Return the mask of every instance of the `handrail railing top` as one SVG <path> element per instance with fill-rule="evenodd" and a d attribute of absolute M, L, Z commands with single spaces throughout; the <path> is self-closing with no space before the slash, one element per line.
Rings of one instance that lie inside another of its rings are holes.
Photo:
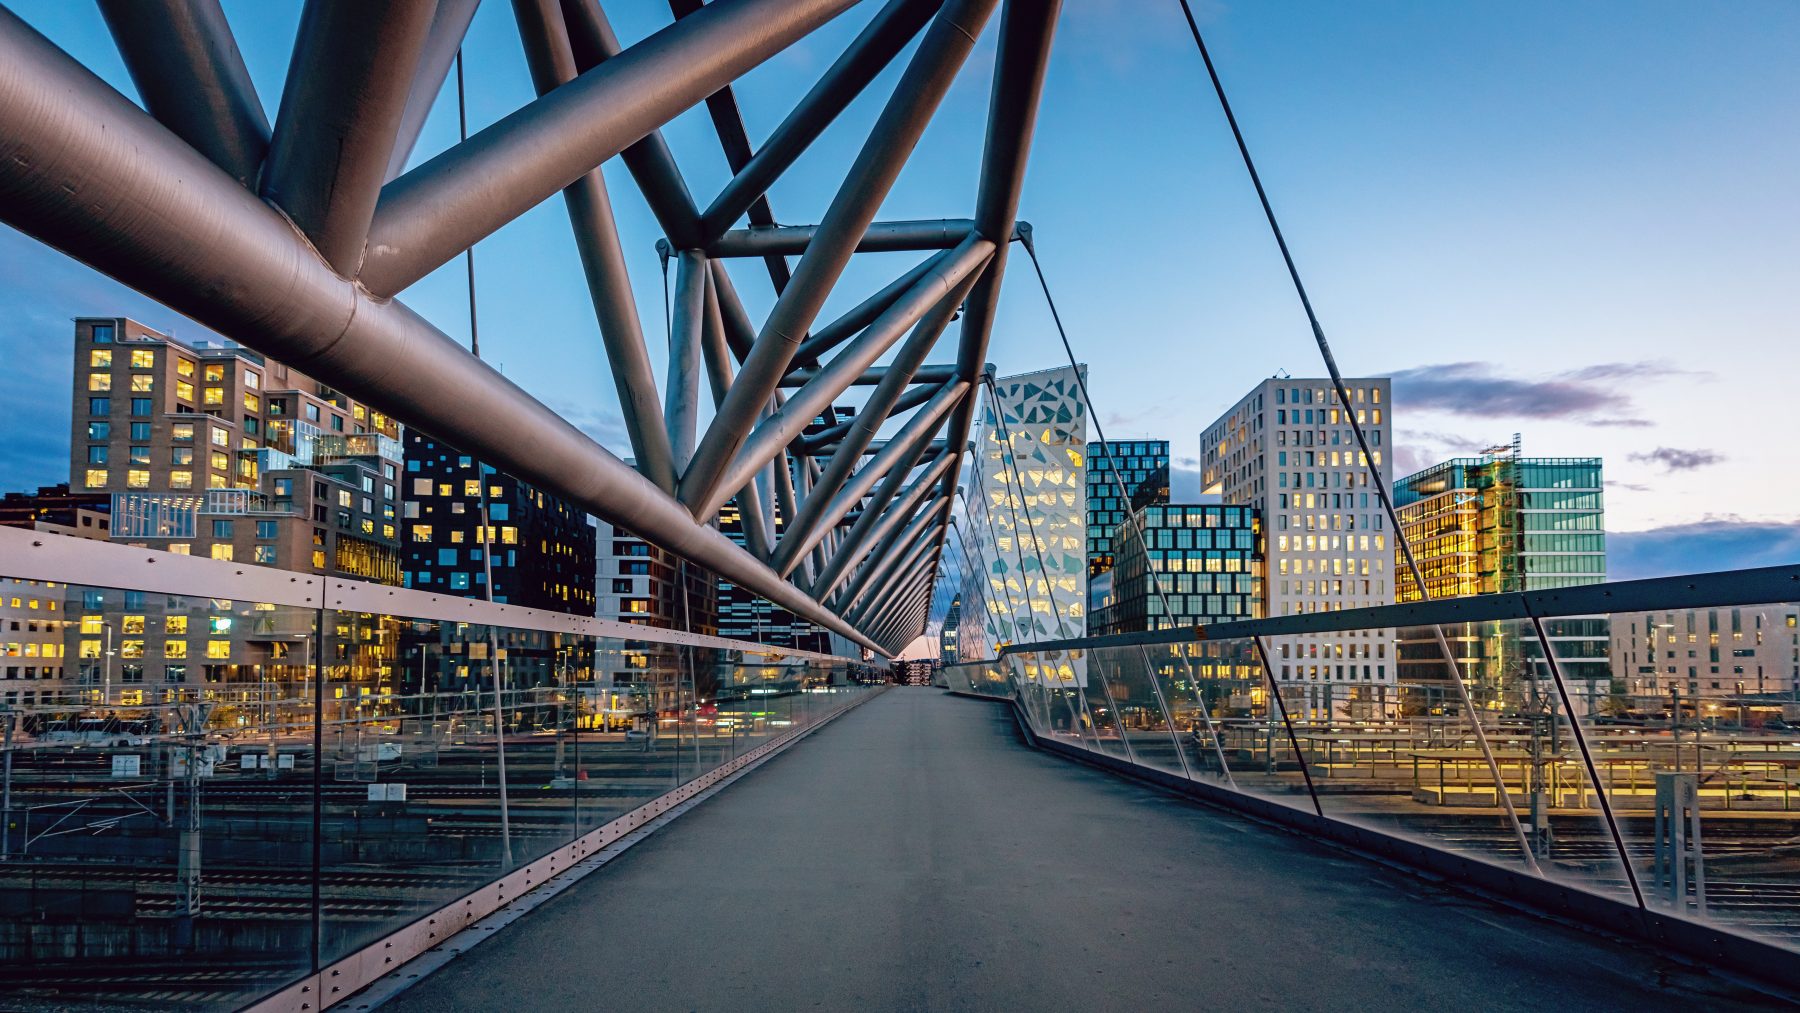
<path fill-rule="evenodd" d="M 179 554 L 118 543 L 0 525 L 0 577 L 53 582 L 80 587 L 120 589 L 199 598 L 226 599 L 311 609 L 319 608 L 396 616 L 406 619 L 464 623 L 612 639 L 742 651 L 771 658 L 862 664 L 861 659 L 647 626 L 331 576 Z"/>
<path fill-rule="evenodd" d="M 997 654 L 1002 656 L 1050 651 L 1179 644 L 1247 638 L 1498 621 L 1557 618 L 1625 613 L 1773 604 L 1800 600 L 1800 564 L 1624 581 L 1533 591 L 1499 593 L 1335 611 L 1282 616 L 1172 629 L 1006 645 Z"/>

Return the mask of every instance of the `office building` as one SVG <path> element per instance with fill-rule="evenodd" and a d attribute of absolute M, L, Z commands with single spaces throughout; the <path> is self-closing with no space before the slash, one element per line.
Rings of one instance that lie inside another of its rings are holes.
<path fill-rule="evenodd" d="M 1088 572 L 1090 581 L 1112 568 L 1119 548 L 1113 539 L 1117 529 L 1136 511 L 1144 506 L 1169 502 L 1170 463 L 1168 442 L 1159 440 L 1125 440 L 1121 441 L 1092 441 L 1087 444 L 1087 534 Z"/>
<path fill-rule="evenodd" d="M 1100 635 L 1192 627 L 1261 617 L 1263 553 L 1261 522 L 1254 508 L 1211 504 L 1157 504 L 1140 508 L 1114 531 L 1113 542 L 1118 548 L 1116 565 L 1110 570 L 1111 588 L 1108 603 L 1089 620 L 1093 634 Z"/>
<path fill-rule="evenodd" d="M 1398 480 L 1393 487 L 1397 512 L 1432 599 L 1602 583 L 1606 574 L 1602 461 L 1597 458 L 1528 458 L 1521 455 L 1516 436 L 1513 445 L 1496 447 L 1479 457 L 1452 459 Z M 1446 625 L 1444 631 L 1473 702 L 1479 708 L 1518 708 L 1533 695 L 1531 682 L 1547 677 L 1541 646 L 1527 624 L 1512 622 Z M 1584 683 L 1609 679 L 1607 620 L 1604 616 L 1562 618 L 1545 623 L 1564 676 Z M 1401 680 L 1408 686 L 1443 688 L 1451 675 L 1434 632 L 1402 629 L 1398 647 Z M 1399 602 L 1420 600 L 1419 587 L 1396 546 L 1394 565 Z"/>
<path fill-rule="evenodd" d="M 958 522 L 965 555 L 957 645 L 964 659 L 990 658 L 1006 644 L 1077 638 L 1086 635 L 1087 595 L 1086 419 L 1076 373 L 1067 367 L 996 380 L 995 391 L 983 396 L 965 501 L 968 511 Z M 1072 663 L 1064 676 L 1081 682 L 1083 665 Z"/>
<path fill-rule="evenodd" d="M 1679 703 L 1685 718 L 1731 716 L 1738 705 L 1778 715 L 1780 705 L 1800 706 L 1800 606 L 1787 603 L 1653 613 L 1621 613 L 1610 616 L 1611 707 L 1653 714 Z"/>
<path fill-rule="evenodd" d="M 1267 616 L 1309 614 L 1393 603 L 1391 534 L 1370 477 L 1373 468 L 1385 479 L 1391 474 L 1391 383 L 1385 378 L 1346 379 L 1349 403 L 1342 403 L 1329 379 L 1276 377 L 1262 381 L 1203 431 L 1201 439 L 1203 492 L 1220 496 L 1223 504 L 1254 507 L 1263 521 L 1266 547 L 1265 608 Z M 1270 665 L 1292 713 L 1309 716 L 1369 717 L 1392 712 L 1397 672 L 1391 653 L 1392 631 L 1379 629 L 1269 638 Z M 1365 460 L 1351 427 L 1353 418 L 1367 436 L 1371 456 Z"/>
<path fill-rule="evenodd" d="M 81 495 L 108 495 L 111 539 L 144 548 L 382 583 L 399 583 L 399 428 L 396 422 L 289 367 L 234 344 L 184 343 L 126 318 L 79 318 L 76 324 L 70 485 Z M 310 675 L 312 614 L 253 602 L 228 602 L 102 589 L 71 589 L 66 608 L 81 684 L 98 704 L 124 706 L 203 695 L 219 704 L 213 720 L 228 723 L 238 711 L 294 698 Z M 325 632 L 325 664 L 372 708 L 389 698 L 397 629 L 392 618 L 340 614 Z"/>

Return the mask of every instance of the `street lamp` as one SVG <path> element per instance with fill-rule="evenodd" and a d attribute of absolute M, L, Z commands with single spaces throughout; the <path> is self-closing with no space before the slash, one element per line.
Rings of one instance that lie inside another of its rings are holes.
<path fill-rule="evenodd" d="M 112 666 L 112 659 L 116 653 L 113 646 L 113 625 L 109 620 L 102 623 L 106 635 L 103 668 L 103 694 L 100 708 L 104 710 L 111 705 L 110 690 Z"/>

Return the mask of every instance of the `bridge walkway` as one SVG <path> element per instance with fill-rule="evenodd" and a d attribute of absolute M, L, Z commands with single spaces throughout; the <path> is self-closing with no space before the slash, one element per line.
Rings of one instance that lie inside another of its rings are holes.
<path fill-rule="evenodd" d="M 466 1009 L 825 1010 L 1566 1009 L 1748 1008 L 1769 1001 L 1758 993 L 1619 943 L 1447 891 L 1413 876 L 1027 748 L 1002 707 L 923 689 L 896 689 L 846 715 L 398 997 L 387 1007 L 409 1012 Z"/>

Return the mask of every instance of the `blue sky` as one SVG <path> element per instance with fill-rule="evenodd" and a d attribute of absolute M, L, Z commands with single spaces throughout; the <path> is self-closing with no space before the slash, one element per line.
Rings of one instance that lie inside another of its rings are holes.
<path fill-rule="evenodd" d="M 1800 273 L 1800 61 L 1800 5 L 1787 2 L 1330 3 L 1265 1 L 1197 4 L 1207 37 L 1324 324 L 1347 372 L 1393 375 L 1401 469 L 1523 435 L 1528 454 L 1604 456 L 1615 576 L 1794 561 L 1796 507 L 1789 383 L 1800 360 L 1794 293 Z M 1110 435 L 1167 437 L 1190 470 L 1200 429 L 1252 383 L 1277 370 L 1316 374 L 1317 355 L 1174 0 L 1070 0 L 1056 45 L 1022 204 Z M 622 451 L 612 389 L 560 200 L 554 198 L 477 247 L 484 352 L 525 387 Z M 71 316 L 122 313 L 192 337 L 204 329 L 12 231 L 0 228 L 0 300 L 9 368 L 0 372 L 0 489 L 65 480 Z M 997 17 L 881 213 L 884 218 L 967 216 L 973 201 Z M 892 67 L 770 193 L 779 220 L 799 224 L 818 220 L 898 73 Z M 871 0 L 750 75 L 737 86 L 752 142 L 760 141 L 874 8 Z M 508 3 L 487 0 L 467 43 L 471 126 L 478 129 L 531 99 Z M 297 0 L 226 0 L 265 107 L 276 109 L 300 6 Z M 1016 258 L 989 357 L 1006 373 L 1046 367 L 1060 355 L 1039 292 Z M 128 94 L 134 94 L 93 4 L 15 0 L 13 10 Z M 607 166 L 648 335 L 663 330 L 657 228 L 621 167 Z M 691 111 L 664 130 L 701 204 L 729 178 L 704 111 Z M 455 264 L 418 283 L 403 298 L 450 334 L 467 337 L 461 267 Z M 906 257 L 858 257 L 827 317 L 905 269 Z M 605 6 L 628 42 L 668 23 L 664 0 L 612 0 Z M 425 158 L 455 141 L 454 97 L 446 92 L 414 157 Z M 771 301 L 758 264 L 734 271 L 754 313 Z"/>

